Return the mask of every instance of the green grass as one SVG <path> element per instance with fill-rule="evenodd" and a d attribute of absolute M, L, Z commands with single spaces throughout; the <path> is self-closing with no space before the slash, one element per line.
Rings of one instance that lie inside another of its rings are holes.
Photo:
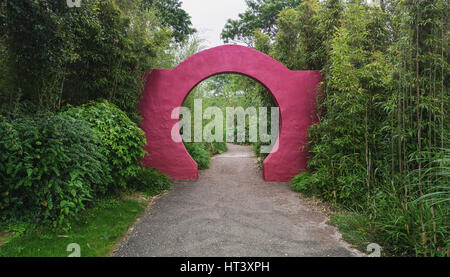
<path fill-rule="evenodd" d="M 0 257 L 66 257 L 71 253 L 66 251 L 67 245 L 71 243 L 76 243 L 80 245 L 81 251 L 81 257 L 100 257 L 109 256 L 117 243 L 126 233 L 129 228 L 135 221 L 145 210 L 147 202 L 145 200 L 127 199 L 111 199 L 109 200 L 103 200 L 93 208 L 88 210 L 79 222 L 73 224 L 71 231 L 66 233 L 62 232 L 58 233 L 48 230 L 43 230 L 29 229 L 18 236 L 9 237 L 4 232 L 0 239 L 4 243 L 0 248 Z"/>
<path fill-rule="evenodd" d="M 331 223 L 337 227 L 342 234 L 343 239 L 349 243 L 355 246 L 361 251 L 365 252 L 367 246 L 371 243 L 376 243 L 375 241 L 371 241 L 371 239 L 368 228 L 369 224 L 368 220 L 366 216 L 355 213 L 335 213 L 331 218 Z"/>

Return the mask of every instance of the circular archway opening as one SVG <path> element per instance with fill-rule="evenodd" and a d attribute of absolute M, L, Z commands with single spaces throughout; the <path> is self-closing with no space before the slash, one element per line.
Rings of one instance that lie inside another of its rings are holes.
<path fill-rule="evenodd" d="M 209 168 L 210 156 L 227 152 L 227 144 L 251 146 L 261 169 L 264 160 L 274 148 L 277 139 L 280 126 L 280 122 L 278 106 L 271 92 L 259 82 L 245 75 L 232 73 L 223 73 L 208 78 L 202 81 L 193 88 L 183 102 L 183 109 L 180 114 L 180 134 L 183 138 L 183 142 L 189 154 L 197 163 L 199 169 Z"/>

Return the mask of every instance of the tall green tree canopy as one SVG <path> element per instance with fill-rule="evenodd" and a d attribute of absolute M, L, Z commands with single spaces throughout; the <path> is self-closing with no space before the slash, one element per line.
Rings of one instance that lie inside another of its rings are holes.
<path fill-rule="evenodd" d="M 152 9 L 156 9 L 158 17 L 160 18 L 162 25 L 165 25 L 171 28 L 173 33 L 174 39 L 178 42 L 184 41 L 186 37 L 196 32 L 196 31 L 192 26 L 190 15 L 183 9 L 182 9 L 180 0 L 144 0 L 145 4 Z"/>
<path fill-rule="evenodd" d="M 4 2 L 0 5 L 0 17 L 5 26 L 3 36 L 0 40 L 0 53 L 4 53 L 0 58 L 0 72 L 7 71 L 0 82 L 11 89 L 6 90 L 0 89 L 0 97 L 1 103 L 26 101 L 33 104 L 39 109 L 59 110 L 65 104 L 79 105 L 102 97 L 117 105 L 136 121 L 137 119 L 137 105 L 141 91 L 141 75 L 155 67 L 166 67 L 161 62 L 168 61 L 166 52 L 172 39 L 170 30 L 159 24 L 159 19 L 154 12 L 141 10 L 143 0 L 128 1 L 123 0 L 85 1 L 80 8 L 68 8 L 65 2 L 56 0 L 36 1 L 17 0 Z"/>
<path fill-rule="evenodd" d="M 226 43 L 231 41 L 244 42 L 250 46 L 255 30 L 259 29 L 273 38 L 277 32 L 278 28 L 276 22 L 279 12 L 284 9 L 296 7 L 302 0 L 245 0 L 248 8 L 244 13 L 239 14 L 239 19 L 235 20 L 229 19 L 226 24 L 221 34 L 222 40 Z"/>

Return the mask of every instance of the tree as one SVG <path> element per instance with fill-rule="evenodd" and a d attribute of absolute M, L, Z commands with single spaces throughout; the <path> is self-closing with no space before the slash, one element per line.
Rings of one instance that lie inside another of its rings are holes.
<path fill-rule="evenodd" d="M 334 27 L 333 25 L 324 26 L 320 24 L 322 19 L 322 15 L 326 9 L 327 3 L 322 4 L 316 0 L 305 0 L 294 9 L 292 8 L 281 11 L 277 20 L 278 30 L 274 40 L 271 56 L 285 64 L 289 68 L 293 70 L 321 70 L 325 64 L 326 59 L 325 57 L 324 46 L 330 36 L 323 35 L 333 33 Z M 329 28 L 324 31 L 323 27 Z"/>
<path fill-rule="evenodd" d="M 233 41 L 245 43 L 250 46 L 253 40 L 254 31 L 258 29 L 267 34 L 273 39 L 277 33 L 278 27 L 276 23 L 279 14 L 283 9 L 296 7 L 302 0 L 245 0 L 248 8 L 244 13 L 239 14 L 239 19 L 235 20 L 229 19 L 226 24 L 221 34 L 222 40 L 226 43 Z"/>
<path fill-rule="evenodd" d="M 271 56 L 281 62 L 290 69 L 298 69 L 303 67 L 306 61 L 305 61 L 304 57 L 312 53 L 302 53 L 299 36 L 300 34 L 299 14 L 297 10 L 291 8 L 281 11 L 277 20 L 278 32 L 275 37 L 271 54 Z"/>
<path fill-rule="evenodd" d="M 370 41 L 370 34 L 376 30 L 370 28 L 371 24 L 378 15 L 377 11 L 369 11 L 364 6 L 357 4 L 348 4 L 343 23 L 330 43 L 330 59 L 326 69 L 324 98 L 321 107 L 321 120 L 320 124 L 313 126 L 310 131 L 312 157 L 308 165 L 313 171 L 313 185 L 319 188 L 325 198 L 336 201 L 353 208 L 370 207 L 366 197 L 373 185 L 373 159 L 380 147 L 380 138 L 379 134 L 382 111 L 376 108 L 388 86 L 389 74 L 386 57 L 376 49 L 376 41 Z"/>
<path fill-rule="evenodd" d="M 0 46 L 0 53 L 7 52 L 0 59 L 0 69 L 6 62 L 11 88 L 6 91 L 0 91 L 3 99 L 25 100 L 34 104 L 38 109 L 58 111 L 65 103 L 76 105 L 100 98 L 108 99 L 125 111 L 134 121 L 138 120 L 137 106 L 142 88 L 141 78 L 144 73 L 159 65 L 164 58 L 171 39 L 169 30 L 159 25 L 157 16 L 141 9 L 141 1 L 116 0 L 94 1 L 87 1 L 79 8 L 68 8 L 65 2 L 56 0 L 34 1 L 7 1 L 2 13 L 6 27 L 5 42 L 5 52 Z"/>
<path fill-rule="evenodd" d="M 188 37 L 181 43 L 173 47 L 171 50 L 174 53 L 171 53 L 170 58 L 172 59 L 172 63 L 170 67 L 175 67 L 185 60 L 201 51 L 206 49 L 207 48 L 204 44 L 205 40 L 200 38 L 195 34 Z"/>
<path fill-rule="evenodd" d="M 327 47 L 337 28 L 340 24 L 343 8 L 343 4 L 338 0 L 331 0 L 322 2 L 315 0 L 304 0 L 298 6 L 281 10 L 278 15 L 276 21 L 276 28 L 277 32 L 273 38 L 259 29 L 255 30 L 253 35 L 252 46 L 278 60 L 292 70 L 321 70 L 327 62 L 329 50 Z"/>
<path fill-rule="evenodd" d="M 176 42 L 181 42 L 185 40 L 187 36 L 195 33 L 196 31 L 192 26 L 191 20 L 189 15 L 186 11 L 181 8 L 181 4 L 180 0 L 144 0 L 145 6 L 151 9 L 157 9 L 157 15 L 161 20 L 163 25 L 167 26 L 171 28 L 173 33 L 173 36 Z"/>
<path fill-rule="evenodd" d="M 330 41 L 334 36 L 336 32 L 339 28 L 341 23 L 344 9 L 344 4 L 343 6 L 342 0 L 327 0 L 321 3 L 321 8 L 318 14 L 318 26 L 322 43 L 318 49 L 315 50 L 318 52 L 318 63 L 323 66 L 327 64 L 329 56 L 330 50 Z"/>
<path fill-rule="evenodd" d="M 254 32 L 254 40 L 253 44 L 255 49 L 259 51 L 268 55 L 271 55 L 269 54 L 270 52 L 272 47 L 269 35 L 263 33 L 261 30 L 257 29 Z"/>

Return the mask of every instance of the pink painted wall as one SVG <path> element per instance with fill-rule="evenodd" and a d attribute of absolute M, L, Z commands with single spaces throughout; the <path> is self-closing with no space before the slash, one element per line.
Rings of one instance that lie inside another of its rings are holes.
<path fill-rule="evenodd" d="M 178 124 L 178 119 L 171 119 L 172 109 L 182 106 L 184 99 L 197 84 L 211 76 L 223 73 L 239 73 L 255 79 L 264 85 L 272 94 L 279 106 L 281 115 L 280 120 L 280 131 L 278 141 L 279 146 L 278 151 L 269 155 L 263 163 L 263 174 L 264 180 L 281 182 L 288 181 L 301 170 L 306 168 L 307 152 L 301 148 L 306 141 L 307 129 L 316 118 L 315 113 L 315 96 L 321 79 L 319 71 L 291 71 L 279 62 L 264 54 L 253 49 L 236 45 L 224 45 L 200 52 L 186 60 L 172 70 L 162 69 L 157 69 L 148 74 L 140 105 L 140 111 L 143 118 L 142 127 L 146 134 L 148 145 L 144 147 L 150 154 L 144 160 L 145 166 L 151 166 L 167 174 L 176 179 L 198 179 L 198 168 L 196 163 L 188 153 L 182 142 L 176 143 L 171 139 L 171 131 L 174 124 Z"/>

